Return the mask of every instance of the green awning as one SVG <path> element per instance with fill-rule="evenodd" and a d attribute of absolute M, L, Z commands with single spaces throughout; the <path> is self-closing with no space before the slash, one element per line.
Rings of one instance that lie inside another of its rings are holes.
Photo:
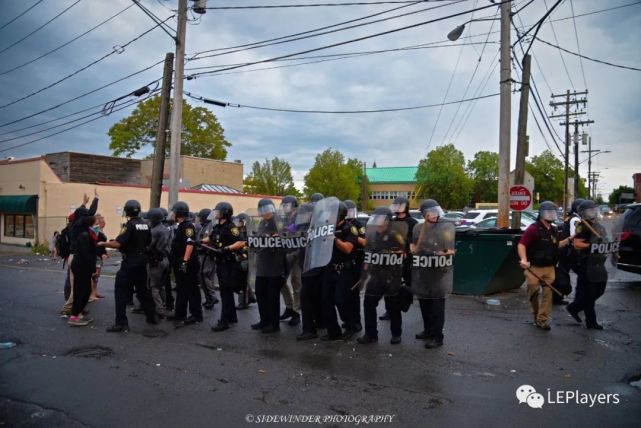
<path fill-rule="evenodd" d="M 38 195 L 6 195 L 4 196 L 0 196 L 0 213 L 36 213 L 37 209 Z"/>

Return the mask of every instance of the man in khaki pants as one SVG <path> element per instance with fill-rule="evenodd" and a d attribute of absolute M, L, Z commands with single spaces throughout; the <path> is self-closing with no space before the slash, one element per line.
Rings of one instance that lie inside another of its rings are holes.
<path fill-rule="evenodd" d="M 527 290 L 533 313 L 535 326 L 546 331 L 550 330 L 549 320 L 553 302 L 553 290 L 545 284 L 553 284 L 555 279 L 555 267 L 558 261 L 558 248 L 568 245 L 569 239 L 558 241 L 558 229 L 553 223 L 557 217 L 557 206 L 552 202 L 546 201 L 540 204 L 538 220 L 529 226 L 522 236 L 518 245 L 518 252 L 520 259 L 520 266 L 524 269 L 527 282 Z M 543 294 L 539 291 L 543 288 Z"/>

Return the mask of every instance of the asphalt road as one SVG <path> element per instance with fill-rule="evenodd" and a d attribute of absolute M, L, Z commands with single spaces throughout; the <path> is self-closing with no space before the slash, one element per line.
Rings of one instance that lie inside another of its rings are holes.
<path fill-rule="evenodd" d="M 16 341 L 17 347 L 0 351 L 0 426 L 43 427 L 240 427 L 256 425 L 260 415 L 314 415 L 347 418 L 357 415 L 390 415 L 393 421 L 370 426 L 422 427 L 427 426 L 579 426 L 638 427 L 641 413 L 641 388 L 629 385 L 641 376 L 641 276 L 622 273 L 612 281 L 596 306 L 604 331 L 590 331 L 574 323 L 562 307 L 555 307 L 550 333 L 533 328 L 524 288 L 492 296 L 501 300 L 501 307 L 488 306 L 482 297 L 453 296 L 447 301 L 445 347 L 427 351 L 413 335 L 421 330 L 420 313 L 416 302 L 404 316 L 403 344 L 391 346 L 387 323 L 379 321 L 380 343 L 366 346 L 350 342 L 295 342 L 298 328 L 284 325 L 280 334 L 264 335 L 250 330 L 249 325 L 257 320 L 257 308 L 239 312 L 239 324 L 226 332 L 215 334 L 208 329 L 219 314 L 219 306 L 206 314 L 206 323 L 176 330 L 168 321 L 156 327 L 145 325 L 144 316 L 130 315 L 131 333 L 113 335 L 103 330 L 113 322 L 113 279 L 104 277 L 99 286 L 108 297 L 88 307 L 96 321 L 88 328 L 70 328 L 59 316 L 64 275 L 59 265 L 41 257 L 1 255 L 0 260 L 0 342 Z M 548 402 L 559 390 L 593 394 L 617 394 L 619 404 L 561 404 Z M 547 399 L 540 410 L 518 402 L 514 392 L 523 384 L 531 385 Z M 305 426 L 357 426 L 337 419 Z M 291 426 L 295 424 L 271 422 L 270 426 Z"/>

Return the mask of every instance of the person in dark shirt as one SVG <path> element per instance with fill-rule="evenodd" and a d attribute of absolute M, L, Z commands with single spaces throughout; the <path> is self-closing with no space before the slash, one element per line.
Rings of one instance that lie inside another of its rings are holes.
<path fill-rule="evenodd" d="M 81 219 L 76 238 L 76 243 L 75 247 L 77 252 L 71 263 L 70 268 L 73 273 L 73 295 L 74 297 L 71 309 L 71 314 L 68 320 L 69 326 L 87 326 L 92 320 L 85 317 L 81 314 L 88 302 L 91 291 L 92 277 L 96 270 L 97 247 L 98 235 L 92 227 L 95 221 L 94 216 L 86 216 Z"/>

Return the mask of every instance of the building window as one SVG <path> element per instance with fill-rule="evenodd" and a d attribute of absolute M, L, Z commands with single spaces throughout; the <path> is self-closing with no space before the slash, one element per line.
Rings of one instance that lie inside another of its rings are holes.
<path fill-rule="evenodd" d="M 4 236 L 11 237 L 33 239 L 34 237 L 34 231 L 33 216 L 30 214 L 5 214 L 4 219 Z"/>

